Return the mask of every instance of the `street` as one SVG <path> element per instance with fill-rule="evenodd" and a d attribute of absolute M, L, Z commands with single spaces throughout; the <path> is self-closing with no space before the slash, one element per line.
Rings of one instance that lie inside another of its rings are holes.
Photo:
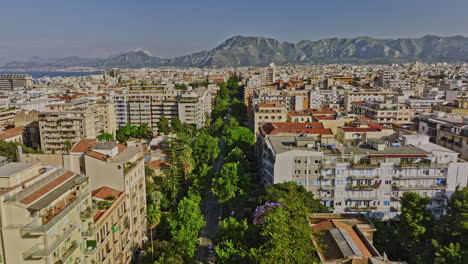
<path fill-rule="evenodd" d="M 205 216 L 206 226 L 202 231 L 199 238 L 199 245 L 197 249 L 196 256 L 197 262 L 202 263 L 215 263 L 214 252 L 209 250 L 210 248 L 214 248 L 212 239 L 216 236 L 218 226 L 222 213 L 222 208 L 217 199 L 211 192 L 209 189 L 209 193 L 207 199 L 203 201 L 202 206 L 201 204 L 202 212 Z M 220 137 L 220 154 L 216 163 L 214 164 L 213 171 L 215 174 L 221 170 L 224 160 L 224 143 Z"/>

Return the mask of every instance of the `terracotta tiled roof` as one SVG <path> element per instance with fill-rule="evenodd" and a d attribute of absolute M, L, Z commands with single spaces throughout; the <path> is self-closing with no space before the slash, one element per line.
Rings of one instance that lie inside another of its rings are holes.
<path fill-rule="evenodd" d="M 365 103 L 365 101 L 354 101 L 356 102 L 352 102 L 352 104 L 360 105 L 364 105 Z"/>
<path fill-rule="evenodd" d="M 325 248 L 321 249 L 321 253 L 327 261 L 334 261 L 345 258 L 344 257 L 336 243 L 335 239 L 330 235 L 329 231 L 335 228 L 340 228 L 345 230 L 349 235 L 358 248 L 362 255 L 360 260 L 364 260 L 366 262 L 350 262 L 353 263 L 367 263 L 367 259 L 373 255 L 363 241 L 356 232 L 352 226 L 335 219 L 325 219 L 312 226 L 312 229 L 316 232 L 315 235 L 320 237 L 321 242 L 327 245 Z"/>
<path fill-rule="evenodd" d="M 357 246 L 364 257 L 371 257 L 373 256 L 367 247 L 361 239 L 353 228 L 349 225 L 348 225 L 336 220 L 330 220 L 333 221 L 335 226 L 339 228 L 345 229 L 347 231 L 351 238 Z"/>
<path fill-rule="evenodd" d="M 105 187 L 102 187 L 93 191 L 92 192 L 92 197 L 99 199 L 105 199 L 110 196 L 120 197 L 119 196 L 123 193 L 112 188 L 104 186 Z"/>
<path fill-rule="evenodd" d="M 368 127 L 373 128 L 377 128 L 383 130 L 388 129 L 378 124 L 370 123 L 366 125 L 368 125 Z"/>
<path fill-rule="evenodd" d="M 16 128 L 12 128 L 0 131 L 0 140 L 4 140 L 13 137 L 17 137 L 15 136 L 21 135 L 24 129 L 24 127 L 14 127 Z"/>
<path fill-rule="evenodd" d="M 262 107 L 277 108 L 281 108 L 285 106 L 281 103 L 258 103 L 258 105 L 257 103 L 258 107 Z"/>
<path fill-rule="evenodd" d="M 99 209 L 93 217 L 93 221 L 95 222 L 99 219 L 102 214 L 104 214 L 104 211 L 101 211 Z"/>
<path fill-rule="evenodd" d="M 377 132 L 381 131 L 381 130 L 377 128 L 373 128 L 367 127 L 368 128 L 360 127 L 356 127 L 358 128 L 352 127 L 342 127 L 342 130 L 346 132 Z"/>
<path fill-rule="evenodd" d="M 46 184 L 42 187 L 25 197 L 18 202 L 28 205 L 35 201 L 60 185 L 67 181 L 75 175 L 75 174 L 69 171 L 68 171 L 63 174 L 50 182 Z"/>
<path fill-rule="evenodd" d="M 312 123 L 306 123 L 284 122 L 270 122 L 272 123 L 265 123 L 262 127 L 263 132 L 268 135 L 272 135 L 280 133 L 284 133 L 305 134 L 303 133 L 312 134 L 332 134 L 332 130 L 324 128 L 322 123 L 318 122 Z"/>
<path fill-rule="evenodd" d="M 315 115 L 336 115 L 336 111 L 333 110 L 328 108 L 323 108 L 320 110 L 312 109 L 308 110 L 311 111 L 309 112 Z"/>
<path fill-rule="evenodd" d="M 79 153 L 85 152 L 91 148 L 91 146 L 97 141 L 94 139 L 80 139 L 82 140 L 78 141 L 70 151 L 71 152 L 81 152 Z"/>
<path fill-rule="evenodd" d="M 100 160 L 106 161 L 108 158 L 108 156 L 101 153 L 99 153 L 94 151 L 90 151 L 86 153 L 86 155 Z"/>

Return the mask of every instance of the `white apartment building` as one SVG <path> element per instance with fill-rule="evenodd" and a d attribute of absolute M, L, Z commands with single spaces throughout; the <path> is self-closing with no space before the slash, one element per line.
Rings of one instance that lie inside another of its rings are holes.
<path fill-rule="evenodd" d="M 383 101 L 379 101 L 351 102 L 351 109 L 352 113 L 365 116 L 374 120 L 378 123 L 388 127 L 391 127 L 392 124 L 404 124 L 411 123 L 413 118 L 415 117 L 415 110 L 410 108 L 409 104 L 403 104 L 395 103 L 390 100 Z"/>
<path fill-rule="evenodd" d="M 68 151 L 64 148 L 67 141 L 70 147 L 83 138 L 95 138 L 102 133 L 109 133 L 115 136 L 115 114 L 113 105 L 108 102 L 97 102 L 85 100 L 77 100 L 77 101 L 65 104 L 53 105 L 49 106 L 47 111 L 39 114 L 39 129 L 40 133 L 41 149 L 47 153 L 55 152 L 56 153 L 62 153 Z"/>
<path fill-rule="evenodd" d="M 370 90 L 366 91 L 361 91 L 355 92 L 349 91 L 345 91 L 344 96 L 344 107 L 346 111 L 350 111 L 351 109 L 351 104 L 352 102 L 361 101 L 384 101 L 386 97 L 392 97 L 398 94 L 397 92 L 387 91 L 373 90 Z"/>
<path fill-rule="evenodd" d="M 432 199 L 429 208 L 437 216 L 441 214 L 446 195 L 450 195 L 457 186 L 463 187 L 467 185 L 468 174 L 464 173 L 468 168 L 468 163 L 457 163 L 457 153 L 429 142 L 427 137 L 418 137 L 404 136 L 396 141 L 386 141 L 379 139 L 368 139 L 367 143 L 352 147 L 325 144 L 312 138 L 288 136 L 268 136 L 259 138 L 257 147 L 260 163 L 260 171 L 264 185 L 292 181 L 304 186 L 307 190 L 311 191 L 336 213 L 358 212 L 385 219 L 394 218 L 400 211 L 399 198 L 407 191 L 413 191 Z"/>
<path fill-rule="evenodd" d="M 333 88 L 329 90 L 319 89 L 311 90 L 310 93 L 309 108 L 315 109 L 319 109 L 323 107 L 327 107 L 332 104 L 340 104 L 342 100 L 342 95 L 343 91 L 335 89 L 337 88 L 335 87 L 331 87 Z"/>
<path fill-rule="evenodd" d="M 177 117 L 183 122 L 201 127 L 205 125 L 207 119 L 211 113 L 211 90 L 202 88 L 202 89 L 189 90 L 185 91 L 171 88 L 153 86 L 155 87 L 131 87 L 122 93 L 118 93 L 114 94 L 113 99 L 115 103 L 116 119 L 117 127 L 126 125 L 127 124 L 138 125 L 142 123 L 147 123 L 155 131 L 157 131 L 157 123 L 163 115 L 170 120 Z"/>

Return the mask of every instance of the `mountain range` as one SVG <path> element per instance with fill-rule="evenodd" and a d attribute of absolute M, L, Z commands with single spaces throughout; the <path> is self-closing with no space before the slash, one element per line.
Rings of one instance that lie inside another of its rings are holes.
<path fill-rule="evenodd" d="M 44 59 L 36 58 L 26 61 L 13 61 L 0 66 L 3 69 L 20 69 L 29 70 L 33 69 L 77 67 L 92 67 L 101 69 L 114 67 L 123 68 L 162 67 L 214 67 L 265 66 L 272 62 L 281 65 L 296 65 L 330 63 L 353 63 L 360 64 L 365 63 L 376 64 L 399 63 L 419 61 L 432 62 L 468 62 L 468 38 L 463 36 L 443 37 L 428 35 L 420 38 L 379 39 L 368 37 L 346 38 L 328 38 L 315 41 L 305 40 L 295 43 L 291 43 L 269 38 L 236 36 L 230 38 L 214 49 L 193 53 L 188 55 L 165 59 L 152 56 L 143 51 L 133 51 L 106 58 L 90 58 L 70 57 L 54 59 Z"/>

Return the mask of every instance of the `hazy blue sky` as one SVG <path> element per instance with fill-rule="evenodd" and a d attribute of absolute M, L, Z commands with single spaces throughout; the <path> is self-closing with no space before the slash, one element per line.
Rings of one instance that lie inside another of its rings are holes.
<path fill-rule="evenodd" d="M 87 57 L 102 57 L 140 48 L 150 51 L 154 56 L 169 57 L 212 48 L 234 35 L 264 36 L 292 42 L 307 39 L 313 40 L 329 37 L 354 37 L 363 35 L 381 38 L 418 37 L 428 34 L 434 34 L 443 36 L 458 35 L 468 36 L 468 0 L 280 0 L 99 0 L 2 0 L 0 6 L 0 58 L 25 58 L 33 56 L 46 57 L 59 57 L 75 55 Z"/>

